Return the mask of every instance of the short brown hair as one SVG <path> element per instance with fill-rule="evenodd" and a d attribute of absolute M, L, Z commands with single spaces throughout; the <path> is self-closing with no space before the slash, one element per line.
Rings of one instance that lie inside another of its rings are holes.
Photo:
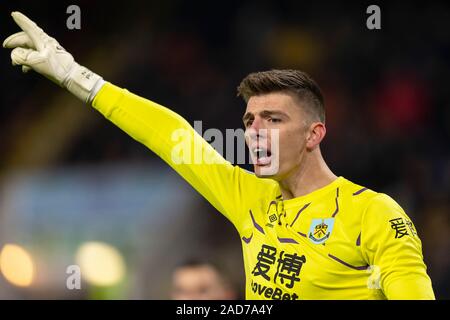
<path fill-rule="evenodd" d="M 307 73 L 297 70 L 283 69 L 285 70 L 274 70 L 251 73 L 243 79 L 237 89 L 239 95 L 247 102 L 252 96 L 270 93 L 280 91 L 287 91 L 295 93 L 300 100 L 305 102 L 306 111 L 321 122 L 325 122 L 325 114 L 324 99 L 320 89 L 316 83 Z"/>

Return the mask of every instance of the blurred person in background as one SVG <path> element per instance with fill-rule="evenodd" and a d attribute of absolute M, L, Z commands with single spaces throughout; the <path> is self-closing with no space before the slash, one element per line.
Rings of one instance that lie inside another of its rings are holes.
<path fill-rule="evenodd" d="M 174 300 L 236 300 L 238 295 L 232 284 L 229 280 L 224 271 L 219 268 L 217 264 L 204 260 L 193 259 L 189 259 L 178 265 L 173 271 L 172 278 L 171 298 Z"/>

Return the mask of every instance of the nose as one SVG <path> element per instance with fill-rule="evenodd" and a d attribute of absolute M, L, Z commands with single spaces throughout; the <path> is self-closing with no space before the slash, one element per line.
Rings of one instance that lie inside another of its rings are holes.
<path fill-rule="evenodd" d="M 260 118 L 256 117 L 255 118 L 250 127 L 247 128 L 245 132 L 245 136 L 250 139 L 255 141 L 258 140 L 266 138 L 267 134 L 267 131 L 264 125 L 264 123 Z"/>
<path fill-rule="evenodd" d="M 248 127 L 246 131 L 248 131 L 250 136 L 253 138 L 259 137 L 261 134 L 261 129 L 264 129 L 263 125 L 263 121 L 258 117 L 255 117 L 250 127 Z"/>

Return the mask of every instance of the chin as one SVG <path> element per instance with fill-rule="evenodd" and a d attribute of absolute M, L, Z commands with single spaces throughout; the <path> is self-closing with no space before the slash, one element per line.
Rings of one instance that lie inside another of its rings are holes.
<path fill-rule="evenodd" d="M 255 165 L 254 167 L 254 171 L 255 175 L 259 178 L 268 178 L 273 179 L 278 181 L 279 175 L 279 168 L 271 165 L 261 166 Z"/>

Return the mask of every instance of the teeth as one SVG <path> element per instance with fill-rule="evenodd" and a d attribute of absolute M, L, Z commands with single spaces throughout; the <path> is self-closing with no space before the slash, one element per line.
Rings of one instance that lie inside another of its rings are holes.
<path fill-rule="evenodd" d="M 257 159 L 265 158 L 269 156 L 269 151 L 267 149 L 259 147 L 257 147 L 252 149 L 252 153 L 254 154 Z"/>

